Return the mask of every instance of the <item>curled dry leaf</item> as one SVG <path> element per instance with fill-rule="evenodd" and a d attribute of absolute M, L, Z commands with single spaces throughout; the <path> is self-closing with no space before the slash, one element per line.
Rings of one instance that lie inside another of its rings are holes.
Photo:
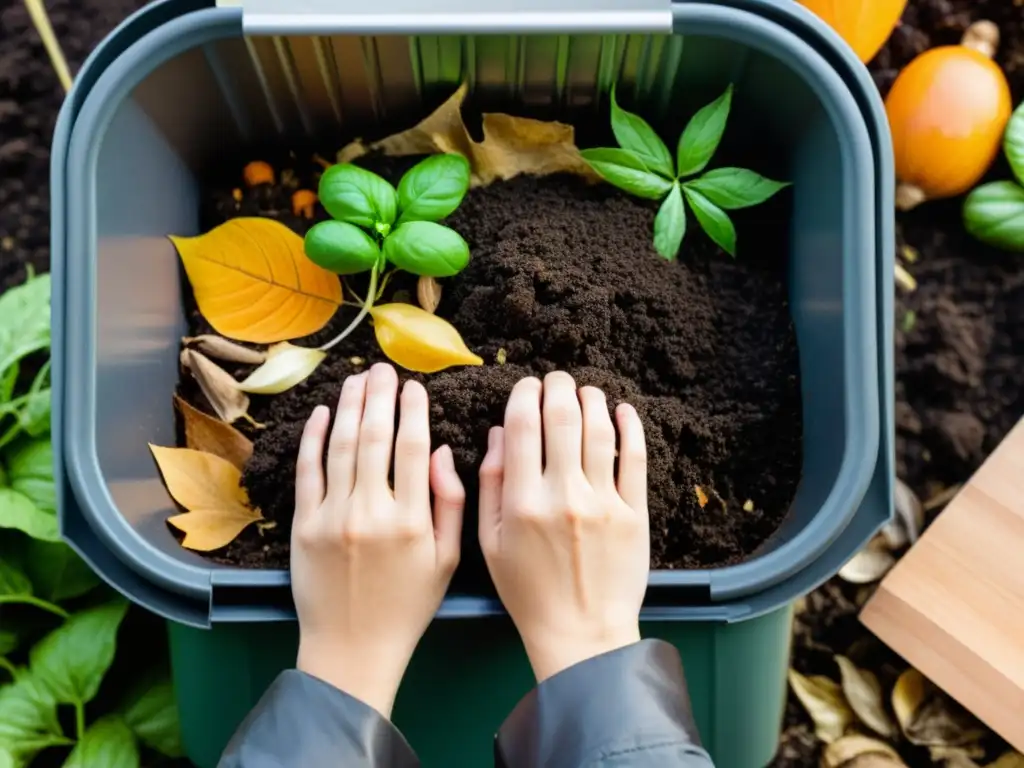
<path fill-rule="evenodd" d="M 194 237 L 171 237 L 182 261 L 200 311 L 219 334 L 241 341 L 268 343 L 293 339 L 312 334 L 325 326 L 342 302 L 342 290 L 338 276 L 318 266 L 305 256 L 302 238 L 279 222 L 264 218 L 244 217 L 230 220 L 202 235 Z"/>
<path fill-rule="evenodd" d="M 883 527 L 882 533 L 891 549 L 899 549 L 915 542 L 919 536 L 924 523 L 924 509 L 920 500 L 911 488 L 897 477 L 894 493 L 894 504 L 896 515 L 894 519 Z"/>
<path fill-rule="evenodd" d="M 194 337 L 186 337 L 182 339 L 183 346 L 193 348 L 209 357 L 228 362 L 234 362 L 244 364 L 258 365 L 266 360 L 267 354 L 264 350 L 258 350 L 238 344 L 223 337 L 211 334 L 205 334 Z"/>
<path fill-rule="evenodd" d="M 417 283 L 417 297 L 420 307 L 427 312 L 434 313 L 440 302 L 442 292 L 442 288 L 440 284 L 435 278 L 428 276 L 420 276 Z"/>
<path fill-rule="evenodd" d="M 482 118 L 483 142 L 474 142 L 462 118 L 461 110 L 468 88 L 464 83 L 453 95 L 429 116 L 412 128 L 368 145 L 356 140 L 339 151 L 337 159 L 339 163 L 351 161 L 370 151 L 378 151 L 394 156 L 439 153 L 458 153 L 469 159 L 472 171 L 471 186 L 483 186 L 499 179 L 508 179 L 523 173 L 540 176 L 556 173 L 571 173 L 595 182 L 601 179 L 583 159 L 576 146 L 573 127 L 564 123 L 540 121 L 497 113 L 485 113 Z"/>
<path fill-rule="evenodd" d="M 239 389 L 238 384 L 232 376 L 209 359 L 195 350 L 187 348 L 181 351 L 180 360 L 182 367 L 192 375 L 216 414 L 225 422 L 230 424 L 242 417 L 255 424 L 247 413 L 250 402 L 247 395 Z"/>
<path fill-rule="evenodd" d="M 470 351 L 456 329 L 450 323 L 411 304 L 391 303 L 375 306 L 369 310 L 374 322 L 375 335 L 382 350 L 394 363 L 409 370 L 424 373 L 433 373 L 455 365 L 483 365 L 482 358 Z"/>
<path fill-rule="evenodd" d="M 967 747 L 978 742 L 987 732 L 970 714 L 915 669 L 910 668 L 899 676 L 892 694 L 892 706 L 901 729 L 908 741 L 919 746 L 956 747 Z"/>
<path fill-rule="evenodd" d="M 228 461 L 242 471 L 253 451 L 253 444 L 246 436 L 228 424 L 197 409 L 175 394 L 174 405 L 182 416 L 184 428 L 186 447 L 218 456 Z"/>
<path fill-rule="evenodd" d="M 863 761 L 869 756 L 877 759 L 877 766 L 903 766 L 898 754 L 890 745 L 876 739 L 858 734 L 853 734 L 843 737 L 828 745 L 823 752 L 820 764 L 822 768 L 850 768 L 854 765 L 865 768 Z"/>
<path fill-rule="evenodd" d="M 991 763 L 984 768 L 1024 768 L 1024 754 L 1014 751 L 1008 751 Z"/>
<path fill-rule="evenodd" d="M 884 701 L 882 688 L 877 678 L 872 672 L 860 669 L 844 656 L 836 655 L 835 660 L 840 669 L 842 690 L 851 708 L 861 722 L 883 737 L 890 738 L 898 733 L 897 727 L 887 710 Z"/>
<path fill-rule="evenodd" d="M 934 762 L 943 762 L 945 768 L 980 768 L 974 760 L 985 757 L 985 750 L 978 743 L 967 747 L 932 746 L 928 747 L 930 759 Z"/>
<path fill-rule="evenodd" d="M 892 554 L 879 544 L 878 540 L 872 540 L 869 544 L 852 557 L 840 570 L 838 574 L 842 580 L 855 584 L 868 584 L 879 580 L 895 565 L 896 561 Z"/>
<path fill-rule="evenodd" d="M 815 734 L 822 741 L 829 744 L 837 741 L 854 721 L 854 713 L 850 708 L 838 683 L 824 676 L 804 676 L 790 668 L 788 675 L 790 686 L 815 724 Z"/>
<path fill-rule="evenodd" d="M 225 546 L 235 539 L 245 527 L 263 519 L 260 513 L 250 507 L 247 495 L 241 484 L 241 471 L 228 461 L 212 454 L 186 448 L 169 448 L 150 444 L 150 448 L 163 477 L 168 491 L 175 501 L 189 511 L 169 517 L 167 522 L 185 533 L 181 546 L 200 551 L 211 551 Z"/>
<path fill-rule="evenodd" d="M 293 387 L 308 377 L 313 372 L 326 356 L 326 352 L 319 349 L 296 346 L 285 342 L 270 347 L 266 362 L 256 369 L 243 381 L 237 386 L 244 392 L 267 395 L 281 393 Z"/>

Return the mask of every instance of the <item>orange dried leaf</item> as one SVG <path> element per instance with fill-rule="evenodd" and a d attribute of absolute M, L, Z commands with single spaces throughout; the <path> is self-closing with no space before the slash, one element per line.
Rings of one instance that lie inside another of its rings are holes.
<path fill-rule="evenodd" d="M 314 218 L 314 208 L 318 200 L 317 194 L 311 190 L 305 189 L 299 189 L 292 194 L 292 209 L 295 216 L 303 216 L 308 219 Z"/>
<path fill-rule="evenodd" d="M 372 307 L 369 311 L 373 319 L 376 338 L 383 352 L 396 364 L 409 370 L 424 373 L 433 373 L 452 366 L 461 365 L 483 365 L 482 358 L 470 351 L 458 332 L 450 323 L 414 305 L 402 303 L 391 303 Z"/>
<path fill-rule="evenodd" d="M 247 495 L 241 485 L 241 471 L 228 461 L 212 454 L 188 448 L 167 448 L 149 444 L 171 497 L 189 512 L 168 517 L 168 522 L 186 534 L 181 546 L 200 551 L 211 551 L 225 546 L 235 539 L 246 526 L 263 519 L 259 511 L 250 507 Z"/>
<path fill-rule="evenodd" d="M 708 501 L 708 497 L 704 491 L 698 484 L 694 488 L 697 499 L 699 506 L 703 509 L 707 505 Z"/>
<path fill-rule="evenodd" d="M 799 0 L 799 2 L 817 15 L 839 34 L 854 51 L 862 62 L 866 63 L 871 60 L 884 44 L 899 21 L 907 4 L 907 0 Z"/>
<path fill-rule="evenodd" d="M 243 170 L 243 178 L 248 186 L 253 187 L 262 184 L 273 184 L 275 180 L 275 174 L 271 165 L 263 161 L 254 161 L 247 164 Z"/>
<path fill-rule="evenodd" d="M 241 341 L 268 343 L 299 338 L 314 333 L 324 327 L 342 303 L 341 285 L 338 276 L 312 263 L 304 254 L 303 239 L 282 224 L 268 218 L 235 218 L 198 237 L 170 237 L 181 258 L 200 311 L 219 334 Z"/>
<path fill-rule="evenodd" d="M 245 464 L 253 453 L 253 444 L 247 437 L 230 425 L 197 409 L 175 394 L 174 406 L 182 414 L 186 447 L 218 456 L 228 461 L 240 470 L 244 469 Z"/>

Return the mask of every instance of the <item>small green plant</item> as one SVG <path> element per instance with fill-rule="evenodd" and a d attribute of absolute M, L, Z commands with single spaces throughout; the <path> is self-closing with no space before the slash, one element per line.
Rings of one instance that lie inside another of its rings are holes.
<path fill-rule="evenodd" d="M 456 211 L 469 188 L 470 168 L 466 158 L 458 154 L 441 154 L 428 157 L 405 173 L 396 189 L 380 176 L 353 164 L 337 164 L 325 170 L 319 185 L 319 200 L 333 219 L 316 224 L 305 234 L 305 253 L 314 263 L 342 276 L 370 272 L 370 284 L 359 314 L 343 332 L 319 349 L 326 350 L 340 342 L 363 320 L 383 291 L 387 278 L 380 280 L 387 263 L 421 277 L 450 277 L 467 267 L 470 255 L 468 244 L 457 232 L 436 222 Z"/>
<path fill-rule="evenodd" d="M 584 159 L 606 181 L 629 193 L 646 199 L 663 200 L 654 222 L 654 245 L 659 254 L 671 261 L 677 257 L 686 229 L 685 199 L 700 225 L 713 241 L 735 258 L 736 230 L 726 211 L 761 204 L 790 183 L 770 180 L 750 170 L 730 167 L 711 170 L 698 177 L 682 181 L 703 171 L 715 153 L 723 135 L 731 105 L 732 89 L 731 84 L 720 97 L 697 112 L 685 128 L 679 140 L 675 161 L 664 143 L 646 121 L 618 106 L 613 88 L 611 94 L 611 120 L 613 133 L 620 147 L 589 149 L 582 152 Z"/>
<path fill-rule="evenodd" d="M 963 211 L 964 224 L 968 232 L 979 241 L 1003 250 L 1014 252 L 1024 252 L 1024 102 L 1016 108 L 1005 130 L 1003 145 L 1005 154 L 1016 180 L 995 181 L 978 186 L 965 199 Z"/>

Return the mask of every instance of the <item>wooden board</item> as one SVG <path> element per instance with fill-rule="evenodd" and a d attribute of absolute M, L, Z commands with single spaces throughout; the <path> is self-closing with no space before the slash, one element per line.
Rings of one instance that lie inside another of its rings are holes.
<path fill-rule="evenodd" d="M 862 622 L 891 648 L 1020 751 L 1024 751 L 1024 423 L 1023 419 L 886 577 L 860 615 Z"/>

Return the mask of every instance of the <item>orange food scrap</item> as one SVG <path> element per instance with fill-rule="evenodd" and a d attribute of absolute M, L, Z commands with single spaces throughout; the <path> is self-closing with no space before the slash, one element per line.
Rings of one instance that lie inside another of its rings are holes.
<path fill-rule="evenodd" d="M 243 198 L 243 194 L 241 188 L 234 188 L 232 191 L 232 195 L 233 199 L 237 202 L 241 202 Z"/>
<path fill-rule="evenodd" d="M 314 207 L 318 199 L 317 195 L 313 191 L 306 189 L 300 189 L 292 194 L 292 209 L 295 216 L 301 215 L 308 219 L 312 219 L 314 215 Z"/>
<path fill-rule="evenodd" d="M 273 184 L 275 180 L 275 176 L 274 171 L 271 165 L 263 161 L 254 161 L 247 164 L 243 170 L 243 177 L 246 183 L 249 187 L 253 187 L 263 184 Z"/>
<path fill-rule="evenodd" d="M 703 509 L 707 505 L 708 501 L 708 497 L 701 487 L 702 486 L 696 485 L 694 488 L 697 499 L 699 506 Z"/>

